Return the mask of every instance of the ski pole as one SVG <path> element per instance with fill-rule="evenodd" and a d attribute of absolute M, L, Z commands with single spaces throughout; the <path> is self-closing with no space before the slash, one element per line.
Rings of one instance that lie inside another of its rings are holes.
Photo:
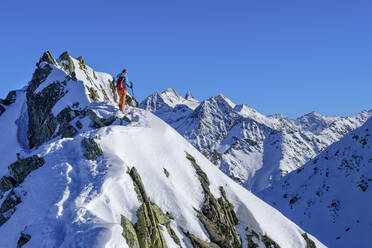
<path fill-rule="evenodd" d="M 132 93 L 133 99 L 134 97 L 134 92 L 133 87 L 133 83 L 134 82 L 130 81 L 130 86 Z"/>

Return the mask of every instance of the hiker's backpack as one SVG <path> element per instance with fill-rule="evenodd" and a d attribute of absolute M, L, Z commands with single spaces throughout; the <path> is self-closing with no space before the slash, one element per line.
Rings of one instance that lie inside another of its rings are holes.
<path fill-rule="evenodd" d="M 126 86 L 124 82 L 125 78 L 126 77 L 119 77 L 117 81 L 117 85 L 116 85 L 118 90 L 121 90 L 126 88 Z"/>

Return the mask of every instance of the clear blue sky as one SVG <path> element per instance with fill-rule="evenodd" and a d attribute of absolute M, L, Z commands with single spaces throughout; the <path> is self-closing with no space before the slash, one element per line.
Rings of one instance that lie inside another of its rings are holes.
<path fill-rule="evenodd" d="M 37 61 L 45 50 L 50 50 L 56 57 L 67 49 L 73 57 L 83 56 L 87 64 L 96 70 L 115 74 L 124 67 L 128 68 L 130 79 L 135 82 L 135 92 L 140 101 L 153 92 L 173 87 L 183 95 L 189 88 L 197 99 L 204 99 L 222 92 L 236 103 L 245 103 L 265 114 L 282 113 L 293 118 L 314 110 L 327 115 L 337 114 L 350 115 L 365 109 L 372 109 L 372 0 L 292 0 L 196 1 L 192 0 L 146 1 L 15 1 L 5 0 L 0 2 L 0 97 L 4 97 L 9 90 L 22 87 L 30 80 Z"/>

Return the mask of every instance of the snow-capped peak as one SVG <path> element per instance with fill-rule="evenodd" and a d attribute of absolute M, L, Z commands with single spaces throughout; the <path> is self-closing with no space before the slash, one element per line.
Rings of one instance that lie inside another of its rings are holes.
<path fill-rule="evenodd" d="M 350 132 L 338 141 L 329 146 L 317 156 L 298 169 L 289 174 L 259 194 L 264 199 L 301 226 L 311 231 L 329 247 L 369 247 L 371 243 L 370 233 L 372 229 L 371 225 L 372 215 L 370 209 L 372 194 L 371 186 L 372 176 L 371 158 L 372 150 L 372 117 L 360 127 Z"/>
<path fill-rule="evenodd" d="M 225 102 L 232 108 L 233 108 L 237 105 L 234 103 L 228 98 L 221 93 L 217 96 L 213 98 L 215 98 L 215 99 L 224 101 Z"/>
<path fill-rule="evenodd" d="M 271 182 L 279 179 L 284 175 L 301 166 L 331 144 L 341 138 L 350 131 L 360 126 L 371 116 L 372 112 L 365 111 L 352 117 L 326 116 L 313 112 L 294 120 L 278 114 L 270 116 L 265 116 L 254 109 L 244 104 L 236 105 L 222 94 L 202 101 L 195 110 L 184 105 L 176 105 L 179 107 L 170 107 L 166 104 L 160 109 L 146 108 L 146 104 L 140 106 L 150 110 L 172 126 L 204 154 L 224 172 L 250 189 L 254 191 L 270 186 Z"/>

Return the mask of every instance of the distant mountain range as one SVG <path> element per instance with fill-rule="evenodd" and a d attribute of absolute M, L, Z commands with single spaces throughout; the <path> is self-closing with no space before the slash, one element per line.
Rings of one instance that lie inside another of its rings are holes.
<path fill-rule="evenodd" d="M 140 103 L 140 107 L 152 112 L 174 128 L 211 161 L 226 174 L 253 192 L 258 192 L 268 187 L 287 174 L 300 167 L 320 153 L 328 146 L 342 138 L 349 132 L 361 126 L 372 115 L 372 111 L 364 111 L 351 117 L 325 116 L 315 112 L 310 113 L 293 120 L 281 115 L 266 116 L 246 105 L 237 105 L 222 94 L 200 102 L 194 98 L 189 91 L 185 97 L 180 96 L 174 89 L 170 88 L 161 93 L 153 93 Z"/>
<path fill-rule="evenodd" d="M 323 242 L 330 247 L 371 247 L 372 217 L 371 205 L 372 201 L 372 119 L 369 119 L 366 123 L 327 148 L 303 166 L 289 174 L 258 195 L 302 227 L 314 234 Z"/>

